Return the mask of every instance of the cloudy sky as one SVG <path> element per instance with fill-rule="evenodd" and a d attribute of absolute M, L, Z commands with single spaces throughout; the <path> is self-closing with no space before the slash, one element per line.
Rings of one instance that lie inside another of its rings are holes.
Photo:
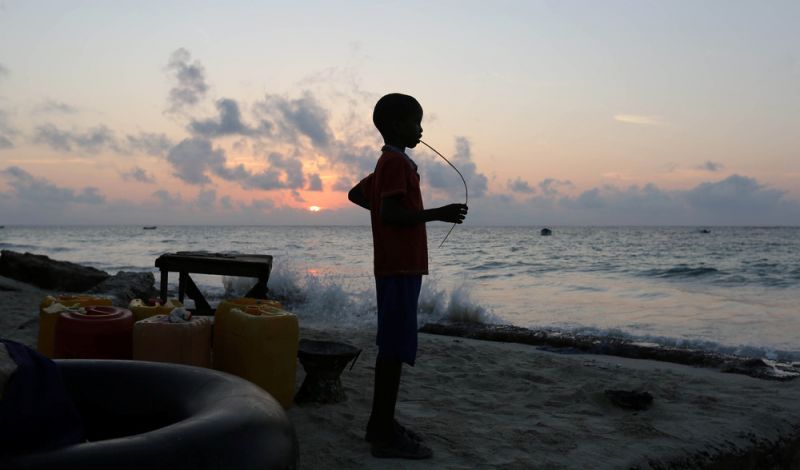
<path fill-rule="evenodd" d="M 424 105 L 424 139 L 453 161 L 469 183 L 470 224 L 557 225 L 595 224 L 800 225 L 800 1 L 767 1 L 444 1 L 250 2 L 0 0 L 0 224 L 368 224 L 367 214 L 347 203 L 346 190 L 373 169 L 382 142 L 371 124 L 371 108 L 382 94 L 398 91 L 414 95 Z M 463 201 L 464 193 L 460 178 L 431 152 L 418 148 L 410 154 L 419 163 L 426 206 Z"/>

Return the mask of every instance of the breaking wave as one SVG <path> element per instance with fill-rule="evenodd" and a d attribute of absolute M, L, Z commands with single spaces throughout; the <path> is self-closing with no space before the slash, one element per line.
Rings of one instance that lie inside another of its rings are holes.
<path fill-rule="evenodd" d="M 275 264 L 269 280 L 269 296 L 281 301 L 286 309 L 296 314 L 300 320 L 317 324 L 323 323 L 341 326 L 361 326 L 374 324 L 376 320 L 375 278 L 367 275 L 349 276 L 332 273 L 318 273 L 311 270 L 303 270 L 292 263 L 283 260 Z M 450 291 L 440 288 L 436 279 L 426 275 L 423 280 L 419 301 L 419 324 L 441 322 L 505 323 L 489 309 L 473 300 L 469 284 L 460 285 Z M 217 293 L 219 297 L 243 296 L 252 285 L 252 279 L 223 276 L 223 291 Z"/>
<path fill-rule="evenodd" d="M 721 272 L 714 267 L 691 267 L 687 265 L 680 265 L 667 269 L 653 269 L 644 271 L 644 275 L 652 277 L 669 278 L 694 278 L 718 274 Z"/>

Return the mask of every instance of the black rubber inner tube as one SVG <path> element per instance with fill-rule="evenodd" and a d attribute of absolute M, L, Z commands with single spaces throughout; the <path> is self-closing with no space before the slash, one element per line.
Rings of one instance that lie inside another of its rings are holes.
<path fill-rule="evenodd" d="M 257 386 L 237 377 L 209 369 L 175 364 L 121 360 L 55 360 L 61 369 L 66 386 L 84 421 L 88 442 L 41 453 L 22 455 L 0 464 L 3 469 L 140 469 L 144 470 L 177 469 L 296 469 L 299 452 L 294 429 L 280 404 Z"/>

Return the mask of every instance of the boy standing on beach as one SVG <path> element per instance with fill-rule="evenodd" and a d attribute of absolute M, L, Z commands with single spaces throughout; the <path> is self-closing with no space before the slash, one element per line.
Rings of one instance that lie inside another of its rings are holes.
<path fill-rule="evenodd" d="M 373 114 L 373 122 L 383 137 L 385 144 L 374 171 L 351 189 L 348 196 L 350 201 L 370 211 L 373 237 L 378 321 L 377 337 L 378 353 L 376 361 L 373 403 L 365 439 L 371 443 L 371 452 L 374 457 L 424 459 L 432 456 L 432 450 L 424 444 L 418 434 L 400 425 L 394 418 L 395 407 L 403 362 L 414 366 L 417 348 L 417 311 L 422 275 L 428 275 L 426 222 L 437 221 L 461 223 L 466 215 L 467 205 L 454 204 L 427 210 L 423 208 L 417 166 L 405 153 L 405 148 L 415 148 L 422 135 L 421 121 L 424 112 L 418 101 L 411 96 L 394 93 L 383 97 L 377 102 Z"/>

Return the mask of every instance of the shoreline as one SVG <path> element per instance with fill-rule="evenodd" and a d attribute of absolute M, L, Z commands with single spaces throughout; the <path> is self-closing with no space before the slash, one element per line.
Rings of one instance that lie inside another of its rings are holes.
<path fill-rule="evenodd" d="M 531 345 L 420 333 L 418 366 L 404 368 L 397 408 L 397 419 L 425 436 L 434 453 L 433 461 L 374 460 L 362 435 L 370 409 L 375 353 L 373 330 L 307 326 L 301 321 L 301 338 L 331 340 L 349 343 L 364 350 L 353 367 L 345 370 L 340 377 L 348 399 L 338 404 L 294 406 L 287 411 L 296 429 L 300 447 L 300 468 L 449 469 L 484 468 L 786 468 L 800 461 L 800 382 L 767 380 L 667 362 L 584 353 L 558 354 Z M 38 325 L 38 304 L 49 292 L 6 278 L 0 278 L 0 333 L 35 348 Z M 653 395 L 653 405 L 639 412 L 615 406 L 603 393 L 610 390 L 643 390 Z M 296 390 L 305 376 L 302 366 L 297 364 Z"/>
<path fill-rule="evenodd" d="M 441 335 L 531 345 L 553 352 L 565 354 L 581 353 L 606 355 L 637 359 L 647 359 L 684 365 L 717 369 L 723 372 L 742 374 L 761 379 L 784 381 L 800 378 L 800 363 L 779 362 L 757 357 L 740 356 L 696 349 L 667 347 L 654 343 L 634 341 L 626 338 L 578 334 L 541 329 L 531 329 L 509 325 L 465 323 L 454 323 L 448 324 L 428 323 L 421 328 L 420 332 Z"/>

